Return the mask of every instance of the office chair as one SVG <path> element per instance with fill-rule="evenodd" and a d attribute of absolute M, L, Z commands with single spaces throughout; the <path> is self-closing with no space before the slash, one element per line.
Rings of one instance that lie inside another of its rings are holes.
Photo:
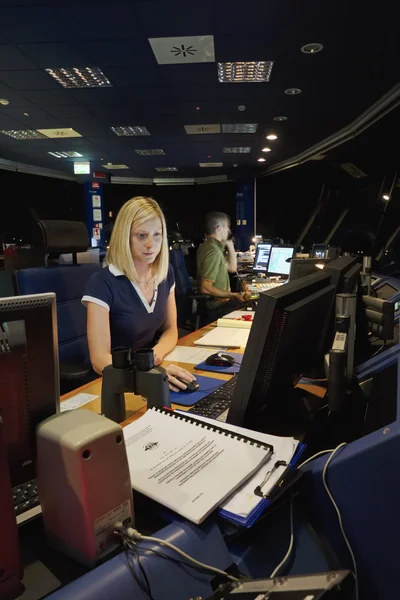
<path fill-rule="evenodd" d="M 193 287 L 187 271 L 184 255 L 182 249 L 174 249 L 170 251 L 170 263 L 173 267 L 175 278 L 175 290 L 178 318 L 178 327 L 192 331 L 196 330 L 202 325 L 202 321 L 206 318 L 207 311 L 206 302 L 212 296 L 205 294 L 201 294 Z"/>
<path fill-rule="evenodd" d="M 98 377 L 92 369 L 90 361 L 86 330 L 86 310 L 81 301 L 87 282 L 93 273 L 102 268 L 95 264 L 76 264 L 76 254 L 87 250 L 89 243 L 89 236 L 85 225 L 79 222 L 65 221 L 38 221 L 42 237 L 41 242 L 44 253 L 48 255 L 47 266 L 36 267 L 18 270 L 16 274 L 19 293 L 23 295 L 48 292 L 56 292 L 61 389 L 63 394 Z M 73 264 L 61 265 L 58 261 L 60 254 L 73 253 Z"/>

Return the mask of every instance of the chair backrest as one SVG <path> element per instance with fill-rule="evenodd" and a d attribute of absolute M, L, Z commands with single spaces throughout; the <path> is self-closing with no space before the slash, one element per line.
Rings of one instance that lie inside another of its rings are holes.
<path fill-rule="evenodd" d="M 176 293 L 177 297 L 188 296 L 192 291 L 192 287 L 186 266 L 185 259 L 182 249 L 172 249 L 170 252 L 170 262 L 173 268 L 175 277 L 176 289 Z"/>
<path fill-rule="evenodd" d="M 23 295 L 50 292 L 56 293 L 58 329 L 59 358 L 60 362 L 67 363 L 90 364 L 86 330 L 86 320 L 87 312 L 81 301 L 87 282 L 93 273 L 98 271 L 100 267 L 93 264 L 83 265 L 59 265 L 17 270 L 17 280 L 19 293 Z"/>
<path fill-rule="evenodd" d="M 64 265 L 57 264 L 53 265 L 17 270 L 17 281 L 19 293 L 23 295 L 48 292 L 56 293 L 58 325 L 58 337 L 60 362 L 67 363 L 90 364 L 86 330 L 86 310 L 81 301 L 87 283 L 92 274 L 101 268 L 95 264 L 82 264 Z M 79 222 L 65 221 L 40 221 L 39 225 L 42 231 L 44 251 L 50 255 L 57 256 L 61 254 L 70 252 L 74 253 L 85 252 L 89 245 L 89 236 L 85 225 Z"/>

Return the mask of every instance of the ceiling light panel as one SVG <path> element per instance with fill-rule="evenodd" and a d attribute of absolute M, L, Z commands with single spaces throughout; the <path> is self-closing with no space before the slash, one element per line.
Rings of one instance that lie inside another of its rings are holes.
<path fill-rule="evenodd" d="M 220 83 L 228 82 L 236 83 L 251 82 L 269 82 L 273 65 L 273 61 L 244 61 L 242 62 L 232 62 L 218 63 L 218 79 Z"/>
<path fill-rule="evenodd" d="M 224 147 L 223 149 L 223 153 L 232 154 L 247 154 L 251 152 L 251 147 Z"/>
<path fill-rule="evenodd" d="M 33 130 L 0 130 L 0 134 L 1 133 L 10 137 L 17 140 L 24 140 L 41 139 L 45 139 L 45 136 Z"/>
<path fill-rule="evenodd" d="M 116 164 L 108 163 L 104 165 L 102 165 L 104 169 L 105 168 L 111 170 L 119 170 L 128 169 L 130 168 L 126 165 L 122 164 Z"/>
<path fill-rule="evenodd" d="M 204 125 L 184 125 L 186 133 L 191 135 L 202 134 L 218 134 L 221 132 L 221 128 L 220 124 L 208 124 Z"/>
<path fill-rule="evenodd" d="M 44 136 L 53 139 L 73 138 L 82 137 L 79 133 L 71 128 L 57 128 L 55 129 L 49 128 L 47 129 L 39 129 L 36 131 Z"/>
<path fill-rule="evenodd" d="M 75 151 L 58 151 L 54 152 L 49 152 L 47 153 L 57 158 L 74 158 L 83 157 L 83 155 Z"/>
<path fill-rule="evenodd" d="M 203 36 L 170 37 L 152 38 L 148 39 L 158 64 L 181 64 L 192 63 L 215 62 L 214 43 L 214 37 L 210 35 Z"/>
<path fill-rule="evenodd" d="M 288 120 L 288 117 L 284 116 L 278 116 L 274 117 L 274 120 L 278 122 L 282 122 Z"/>
<path fill-rule="evenodd" d="M 150 133 L 145 126 L 120 126 L 118 127 L 111 127 L 111 130 L 118 136 L 149 136 Z"/>
<path fill-rule="evenodd" d="M 219 167 L 223 167 L 223 163 L 221 162 L 202 162 L 198 164 L 200 167 L 205 168 L 209 167 L 212 168 Z"/>
<path fill-rule="evenodd" d="M 175 167 L 156 167 L 156 169 L 155 170 L 159 172 L 175 172 L 179 170 Z"/>
<path fill-rule="evenodd" d="M 104 74 L 99 67 L 69 67 L 67 68 L 63 68 L 45 69 L 45 71 L 59 83 L 63 88 L 83 88 L 112 87 L 111 83 Z"/>
<path fill-rule="evenodd" d="M 258 125 L 257 123 L 240 123 L 236 124 L 222 124 L 222 133 L 230 133 L 234 134 L 243 133 L 247 133 L 252 134 L 256 133 Z"/>
<path fill-rule="evenodd" d="M 138 155 L 143 156 L 148 156 L 165 155 L 165 153 L 163 149 L 135 149 L 135 151 Z"/>

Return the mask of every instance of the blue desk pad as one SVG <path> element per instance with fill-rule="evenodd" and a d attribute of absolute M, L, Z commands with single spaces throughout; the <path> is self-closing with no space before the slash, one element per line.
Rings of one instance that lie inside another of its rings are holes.
<path fill-rule="evenodd" d="M 192 406 L 227 382 L 219 379 L 200 376 L 196 376 L 196 379 L 200 386 L 198 390 L 194 392 L 170 392 L 170 398 L 171 402 L 183 406 Z"/>
<path fill-rule="evenodd" d="M 234 374 L 239 372 L 243 357 L 243 354 L 235 353 L 227 351 L 223 353 L 230 355 L 235 358 L 235 361 L 240 364 L 234 364 L 228 367 L 214 366 L 210 366 L 203 362 L 198 364 L 194 367 L 196 370 L 200 370 L 212 372 L 231 374 Z M 209 355 L 213 354 L 211 350 Z M 219 351 L 216 349 L 215 354 Z"/>

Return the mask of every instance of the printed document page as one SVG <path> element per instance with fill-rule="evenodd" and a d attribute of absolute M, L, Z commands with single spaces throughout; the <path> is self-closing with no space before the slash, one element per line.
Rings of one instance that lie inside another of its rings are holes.
<path fill-rule="evenodd" d="M 234 348 L 245 348 L 249 337 L 250 331 L 249 329 L 242 329 L 230 327 L 216 327 L 215 329 L 209 332 L 205 336 L 194 342 L 195 345 Z"/>
<path fill-rule="evenodd" d="M 194 424 L 179 417 L 161 413 L 154 410 L 148 410 L 146 414 L 123 429 L 125 439 L 132 487 L 180 514 L 195 523 L 201 523 L 228 496 L 257 470 L 270 456 L 270 452 L 264 447 L 257 446 Z"/>

